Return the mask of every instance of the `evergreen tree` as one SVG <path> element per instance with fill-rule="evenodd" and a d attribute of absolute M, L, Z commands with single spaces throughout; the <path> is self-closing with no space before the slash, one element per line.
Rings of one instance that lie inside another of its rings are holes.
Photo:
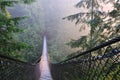
<path fill-rule="evenodd" d="M 13 7 L 15 3 L 16 4 L 21 2 L 26 3 L 30 3 L 32 1 L 36 1 L 34 0 L 29 1 L 27 0 L 19 0 L 21 1 L 14 0 L 16 1 L 10 0 L 1 0 L 0 3 L 0 37 L 1 35 L 0 40 L 0 53 L 8 56 L 13 56 L 17 58 L 23 58 L 22 54 L 23 55 L 20 51 L 24 49 L 27 49 L 28 47 L 28 45 L 26 43 L 20 42 L 19 41 L 15 39 L 13 35 L 16 33 L 22 32 L 24 30 L 22 30 L 18 27 L 19 23 L 19 21 L 22 21 L 20 20 L 27 18 L 25 17 L 20 17 L 12 18 L 8 10 L 7 11 L 7 7 Z"/>
<path fill-rule="evenodd" d="M 81 12 L 77 14 L 71 15 L 69 16 L 64 18 L 64 19 L 73 20 L 71 21 L 75 20 L 76 22 L 76 24 L 83 23 L 87 24 L 90 29 L 90 30 L 89 34 L 85 36 L 81 36 L 78 40 L 73 40 L 69 43 L 68 44 L 72 47 L 80 47 L 82 51 L 84 51 L 92 48 L 104 42 L 109 40 L 114 37 L 118 36 L 120 33 L 119 27 L 120 25 L 119 23 L 120 19 L 119 21 L 120 11 L 119 7 L 120 5 L 120 1 L 118 0 L 116 2 L 113 0 L 81 0 L 76 6 L 76 7 L 81 8 L 85 8 L 87 12 Z M 114 5 L 114 7 L 111 11 L 107 12 L 102 10 L 103 6 L 108 4 L 109 2 L 112 5 Z M 118 45 L 114 46 L 117 47 L 117 46 Z M 102 4 L 104 5 L 101 5 Z"/>

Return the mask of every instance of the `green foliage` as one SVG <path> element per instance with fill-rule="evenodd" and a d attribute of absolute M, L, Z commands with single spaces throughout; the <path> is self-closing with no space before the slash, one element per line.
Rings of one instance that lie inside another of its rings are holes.
<path fill-rule="evenodd" d="M 117 10 L 113 10 L 113 11 L 109 13 L 110 16 L 115 18 L 115 17 L 119 16 L 118 12 L 119 13 Z"/>
<path fill-rule="evenodd" d="M 15 41 L 12 34 L 16 32 L 20 32 L 21 30 L 15 26 L 17 26 L 17 23 L 11 18 L 9 19 L 5 17 L 7 16 L 4 16 L 1 12 L 0 17 L 0 22 L 1 20 L 0 25 L 0 36 L 1 34 L 0 43 L 1 48 L 0 51 L 3 53 L 10 54 L 18 50 L 19 51 L 23 48 L 25 48 L 25 44 L 21 44 L 21 42 L 19 45 L 19 42 Z"/>
<path fill-rule="evenodd" d="M 40 57 L 42 53 L 42 43 L 43 45 L 42 40 L 43 42 L 42 38 L 43 40 L 44 27 L 43 16 L 42 12 L 40 13 L 38 12 L 42 9 L 39 7 L 34 8 L 35 5 L 36 7 L 36 2 L 35 4 L 25 5 L 27 4 L 23 5 L 24 4 L 20 5 L 17 5 L 17 7 L 14 7 L 14 11 L 17 11 L 18 7 L 20 8 L 22 13 L 24 14 L 22 15 L 28 16 L 28 17 L 19 22 L 19 28 L 24 29 L 23 32 L 24 33 L 17 33 L 15 36 L 15 38 L 21 42 L 27 43 L 30 47 L 28 47 L 30 48 L 26 50 L 22 50 L 22 53 L 24 53 L 23 56 L 25 59 L 31 63 L 35 63 L 36 61 L 36 60 L 40 59 Z M 12 12 L 13 14 L 12 15 L 14 16 L 14 13 Z M 18 13 L 17 13 L 18 15 L 20 14 Z"/>
<path fill-rule="evenodd" d="M 88 37 L 83 39 L 83 37 L 81 37 L 81 38 L 77 40 L 73 40 L 69 43 L 71 46 L 72 47 L 79 47 L 83 49 L 83 50 L 87 50 L 91 48 L 96 46 L 97 45 L 101 44 L 101 42 L 106 41 L 107 41 L 107 40 L 119 35 L 119 18 L 120 12 L 119 8 L 120 4 L 119 1 L 113 4 L 114 5 L 114 9 L 109 12 L 104 12 L 100 10 L 101 6 L 100 8 L 100 3 L 97 2 L 105 3 L 104 6 L 106 3 L 106 1 L 104 0 L 99 1 L 97 0 L 82 0 L 75 6 L 80 8 L 83 7 L 87 9 L 93 8 L 92 9 L 92 11 L 89 11 L 85 13 L 81 13 L 83 12 L 77 14 L 71 15 L 67 17 L 63 18 L 66 19 L 73 21 L 75 20 L 77 24 L 78 23 L 82 23 L 80 22 L 84 23 L 83 22 L 89 25 L 87 26 L 90 27 L 90 31 L 89 35 L 85 35 Z M 107 3 L 113 3 L 110 1 L 108 2 Z M 87 45 L 84 45 L 85 44 Z"/>
<path fill-rule="evenodd" d="M 75 24 L 85 23 L 88 22 L 90 17 L 91 13 L 80 12 L 80 13 L 75 14 L 62 18 L 65 19 L 66 19 L 70 21 L 74 21 L 75 19 Z"/>
<path fill-rule="evenodd" d="M 13 5 L 19 2 L 15 0 L 12 1 L 8 0 L 7 0 L 1 0 L 0 2 L 0 6 L 3 7 L 9 6 L 11 7 L 15 6 Z"/>
<path fill-rule="evenodd" d="M 90 25 L 94 32 L 94 30 L 95 30 L 98 25 L 99 27 L 99 25 L 102 21 L 99 16 L 95 16 L 95 18 L 91 20 L 90 20 L 88 24 L 90 24 Z"/>
<path fill-rule="evenodd" d="M 33 63 L 41 56 L 42 48 L 42 36 L 35 32 L 37 31 L 34 29 L 33 29 L 34 27 L 35 29 L 35 26 L 33 26 L 33 28 L 32 28 L 31 26 L 31 28 L 27 28 L 24 32 L 25 33 L 18 34 L 19 41 L 21 42 L 25 42 L 26 43 L 30 45 L 28 46 L 32 46 L 27 50 L 22 50 L 22 51 L 24 54 L 24 58 L 28 61 Z"/>
<path fill-rule="evenodd" d="M 26 4 L 30 4 L 36 1 L 37 0 L 20 0 L 20 2 L 22 2 Z"/>
<path fill-rule="evenodd" d="M 11 18 L 11 16 L 8 10 L 7 11 L 7 7 L 14 7 L 14 4 L 22 3 L 25 4 L 29 4 L 35 1 L 36 0 L 1 0 L 0 3 L 0 9 L 3 14 L 8 18 Z"/>
<path fill-rule="evenodd" d="M 69 43 L 67 44 L 70 45 L 72 48 L 77 47 L 83 46 L 88 44 L 86 44 L 87 38 L 86 36 L 82 36 L 81 38 L 77 40 L 73 40 Z M 85 44 L 84 45 L 84 43 L 85 43 Z M 79 45 L 80 44 L 82 45 Z"/>
<path fill-rule="evenodd" d="M 15 37 L 16 33 L 20 33 L 24 31 L 23 30 L 19 28 L 19 22 L 27 17 L 18 17 L 12 18 L 8 10 L 7 11 L 7 7 L 13 7 L 14 5 L 15 4 L 20 2 L 18 1 L 13 1 L 15 0 L 11 1 L 11 0 L 6 1 L 2 0 L 1 2 L 0 0 L 0 37 L 1 35 L 0 40 L 0 53 L 5 55 L 14 57 L 25 60 L 23 57 L 23 53 L 21 51 L 28 49 L 29 49 L 29 47 L 27 43 L 22 42 L 18 41 Z M 25 1 L 27 0 L 23 0 Z"/>
<path fill-rule="evenodd" d="M 17 1 L 6 1 L 2 0 L 1 2 L 0 0 L 0 9 L 4 15 L 8 18 L 12 17 L 11 16 L 6 7 L 9 7 L 7 6 L 12 7 L 13 7 L 16 2 L 17 4 Z"/>

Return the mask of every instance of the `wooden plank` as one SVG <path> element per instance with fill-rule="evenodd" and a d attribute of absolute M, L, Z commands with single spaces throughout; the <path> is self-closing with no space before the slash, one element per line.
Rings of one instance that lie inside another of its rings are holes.
<path fill-rule="evenodd" d="M 42 55 L 41 58 L 40 65 L 41 75 L 39 80 L 53 80 L 51 75 L 48 61 L 48 57 L 47 46 L 46 36 L 44 36 L 43 49 Z"/>

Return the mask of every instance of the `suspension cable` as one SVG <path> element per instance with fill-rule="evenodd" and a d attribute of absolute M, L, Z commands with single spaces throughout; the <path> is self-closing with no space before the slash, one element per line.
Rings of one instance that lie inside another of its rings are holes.
<path fill-rule="evenodd" d="M 91 52 L 95 51 L 102 48 L 115 43 L 120 41 L 120 36 L 117 37 L 112 39 L 97 46 L 87 51 L 80 53 L 79 54 L 69 58 L 65 60 L 60 62 L 59 64 L 66 62 L 75 58 L 77 58 L 83 55 L 88 54 Z"/>

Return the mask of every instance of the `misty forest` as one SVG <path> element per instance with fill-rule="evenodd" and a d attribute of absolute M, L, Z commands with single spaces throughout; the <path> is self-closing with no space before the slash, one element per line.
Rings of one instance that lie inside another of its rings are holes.
<path fill-rule="evenodd" d="M 0 0 L 0 80 L 119 80 L 120 78 L 120 20 L 120 0 Z M 42 57 L 46 55 L 48 58 Z M 41 65 L 45 67 L 41 69 Z M 44 71 L 45 68 L 48 72 Z"/>

